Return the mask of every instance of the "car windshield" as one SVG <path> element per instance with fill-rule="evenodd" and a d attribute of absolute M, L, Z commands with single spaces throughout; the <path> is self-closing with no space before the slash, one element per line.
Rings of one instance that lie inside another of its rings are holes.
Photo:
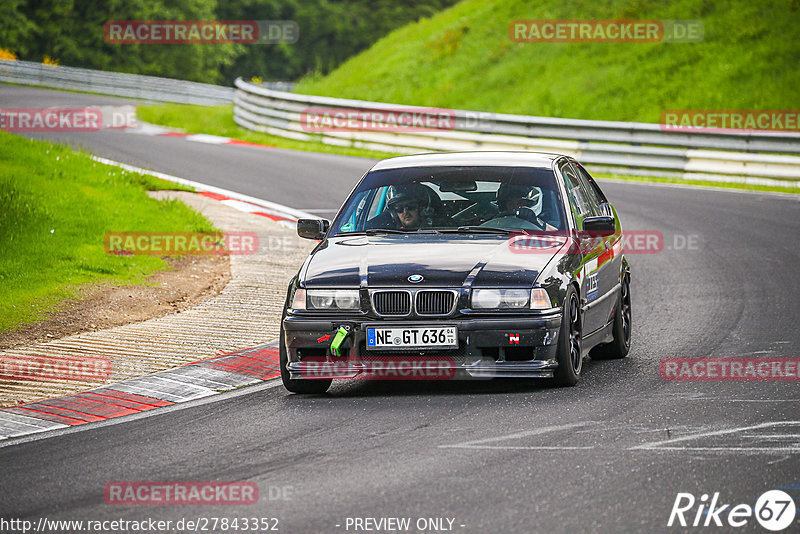
<path fill-rule="evenodd" d="M 467 167 L 412 167 L 371 171 L 351 195 L 333 223 L 333 235 L 358 232 L 379 233 L 438 231 L 478 232 L 495 233 L 499 230 L 518 231 L 546 231 L 561 230 L 566 227 L 563 206 L 553 171 L 549 169 L 526 167 L 471 166 Z"/>

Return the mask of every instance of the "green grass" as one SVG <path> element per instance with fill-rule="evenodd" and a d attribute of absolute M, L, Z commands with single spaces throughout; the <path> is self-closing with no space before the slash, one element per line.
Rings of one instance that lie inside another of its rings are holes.
<path fill-rule="evenodd" d="M 40 320 L 64 298 L 73 297 L 81 284 L 108 281 L 119 283 L 142 283 L 148 274 L 166 267 L 165 261 L 158 257 L 109 255 L 103 249 L 103 235 L 110 231 L 214 231 L 213 226 L 203 217 L 178 201 L 158 201 L 147 196 L 146 190 L 169 189 L 189 189 L 152 177 L 97 163 L 86 154 L 76 152 L 64 146 L 32 140 L 0 132 L 0 271 L 0 331 L 10 330 L 19 325 Z"/>
<path fill-rule="evenodd" d="M 233 120 L 233 105 L 211 106 L 202 106 L 179 104 L 163 104 L 137 107 L 137 118 L 146 122 L 182 130 L 188 133 L 201 133 L 233 138 L 249 142 L 270 145 L 281 148 L 381 159 L 398 155 L 398 154 L 355 148 L 334 146 L 320 142 L 300 141 L 248 130 L 239 127 Z"/>
<path fill-rule="evenodd" d="M 294 89 L 300 93 L 425 106 L 556 117 L 625 121 L 658 122 L 663 109 L 796 109 L 800 84 L 800 24 L 800 6 L 797 2 L 733 0 L 710 1 L 706 0 L 598 0 L 590 3 L 582 0 L 465 0 L 431 18 L 399 28 L 325 77 L 306 77 Z M 508 36 L 509 23 L 516 19 L 701 19 L 706 36 L 701 43 L 513 43 Z"/>

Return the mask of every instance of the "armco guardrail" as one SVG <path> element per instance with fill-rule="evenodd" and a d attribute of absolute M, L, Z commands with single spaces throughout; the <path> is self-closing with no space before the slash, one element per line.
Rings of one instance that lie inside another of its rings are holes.
<path fill-rule="evenodd" d="M 230 103 L 233 99 L 235 89 L 228 87 L 150 76 L 102 71 L 64 66 L 54 66 L 22 61 L 0 60 L 0 81 L 29 85 L 37 85 L 56 88 L 77 90 L 157 101 L 206 105 Z"/>
<path fill-rule="evenodd" d="M 111 72 L 63 66 L 55 66 L 23 61 L 0 60 L 0 81 L 28 85 L 36 85 L 64 89 L 71 89 L 125 97 L 131 97 L 155 101 L 207 105 L 229 104 L 233 101 L 234 89 L 229 87 L 151 76 Z M 291 82 L 276 81 L 257 85 L 266 88 L 283 91 L 291 91 L 294 86 Z"/>
<path fill-rule="evenodd" d="M 311 108 L 359 110 L 374 112 L 407 110 L 419 114 L 425 108 L 297 94 L 271 90 L 237 78 L 234 102 L 234 121 L 244 128 L 298 140 L 318 140 L 328 144 L 398 152 L 469 150 L 524 150 L 554 152 L 572 155 L 591 168 L 636 175 L 656 175 L 720 181 L 742 181 L 771 184 L 777 180 L 790 186 L 800 186 L 800 157 L 790 154 L 800 154 L 800 133 L 769 132 L 745 133 L 734 132 L 694 133 L 665 131 L 657 124 L 598 121 L 499 114 L 458 110 L 431 110 L 430 115 L 435 118 L 438 112 L 446 112 L 452 118 L 447 128 L 412 132 L 363 130 L 311 132 L 302 122 L 302 114 Z"/>

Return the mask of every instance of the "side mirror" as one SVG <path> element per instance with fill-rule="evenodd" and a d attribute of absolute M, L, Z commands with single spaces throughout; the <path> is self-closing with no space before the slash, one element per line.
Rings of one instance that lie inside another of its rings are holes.
<path fill-rule="evenodd" d="M 583 220 L 583 230 L 582 235 L 589 237 L 605 237 L 613 234 L 616 230 L 616 226 L 614 217 L 606 216 L 599 216 L 595 217 L 588 217 Z"/>
<path fill-rule="evenodd" d="M 300 237 L 309 239 L 322 240 L 329 229 L 330 221 L 323 219 L 299 219 L 297 222 L 297 232 Z"/>

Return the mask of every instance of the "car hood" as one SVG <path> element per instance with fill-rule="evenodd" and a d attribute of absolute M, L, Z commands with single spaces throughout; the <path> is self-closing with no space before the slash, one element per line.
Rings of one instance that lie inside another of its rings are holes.
<path fill-rule="evenodd" d="M 522 236 L 510 239 L 506 236 L 409 234 L 403 235 L 339 237 L 329 239 L 313 253 L 303 276 L 306 287 L 359 287 L 363 278 L 368 287 L 461 287 L 466 281 L 469 286 L 530 286 L 555 253 L 559 251 L 567 240 L 562 237 L 533 239 Z M 413 274 L 423 275 L 422 281 L 413 285 L 407 278 Z"/>

